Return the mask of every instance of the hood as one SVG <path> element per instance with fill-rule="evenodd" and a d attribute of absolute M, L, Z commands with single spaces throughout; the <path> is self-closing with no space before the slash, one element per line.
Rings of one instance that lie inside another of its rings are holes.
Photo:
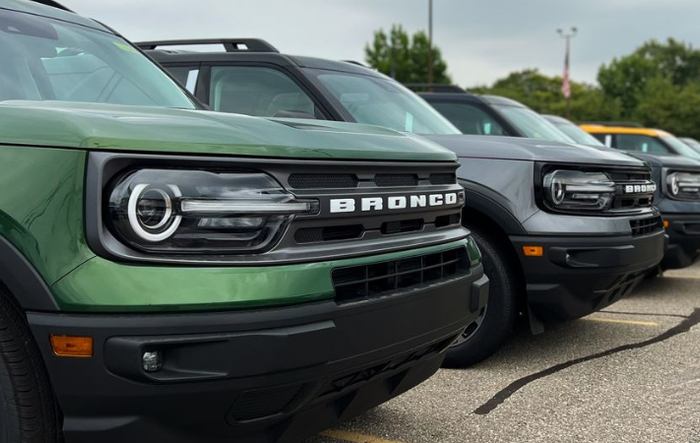
<path fill-rule="evenodd" d="M 641 167 L 646 166 L 644 162 L 620 151 L 604 147 L 596 147 L 516 137 L 464 135 L 435 135 L 427 138 L 453 151 L 461 158 L 483 158 L 560 163 L 575 164 L 596 164 L 614 166 L 622 166 Z"/>
<path fill-rule="evenodd" d="M 369 125 L 311 120 L 270 119 L 206 111 L 84 103 L 24 101 L 8 101 L 0 103 L 0 144 L 96 150 L 158 152 L 174 154 L 254 156 L 259 157 L 362 160 L 452 161 L 456 158 L 453 153 L 421 137 Z"/>
<path fill-rule="evenodd" d="M 691 158 L 673 154 L 658 154 L 638 153 L 634 153 L 633 156 L 650 163 L 654 167 L 681 168 L 691 170 L 696 169 L 700 170 L 700 161 Z"/>

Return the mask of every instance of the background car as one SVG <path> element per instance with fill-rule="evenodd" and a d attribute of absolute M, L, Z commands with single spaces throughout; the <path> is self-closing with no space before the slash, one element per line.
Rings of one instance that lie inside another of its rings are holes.
<path fill-rule="evenodd" d="M 600 141 L 606 146 L 632 153 L 665 154 L 673 154 L 688 157 L 696 160 L 700 160 L 700 153 L 690 147 L 668 132 L 658 129 L 634 127 L 611 126 L 600 124 L 584 124 L 580 127 L 588 133 L 592 135 Z"/>
<path fill-rule="evenodd" d="M 491 287 L 488 305 L 448 353 L 447 366 L 467 366 L 494 354 L 509 335 L 520 315 L 529 320 L 532 331 L 541 332 L 543 322 L 581 317 L 610 304 L 631 292 L 648 270 L 658 265 L 663 256 L 664 236 L 661 218 L 651 203 L 653 192 L 650 168 L 641 161 L 615 151 L 573 146 L 568 138 L 534 112 L 509 100 L 492 99 L 516 120 L 522 121 L 543 140 L 529 140 L 522 138 L 465 135 L 416 94 L 390 78 L 354 63 L 282 54 L 265 41 L 242 39 L 143 42 L 138 44 L 214 110 L 255 115 L 283 115 L 374 124 L 405 132 L 421 134 L 456 152 L 462 163 L 457 175 L 467 194 L 462 222 L 474 235 L 484 256 L 484 265 Z M 506 133 L 509 121 L 495 117 L 479 121 L 482 133 Z M 586 186 L 599 179 L 608 183 L 603 198 L 589 196 Z M 218 43 L 224 50 L 200 52 L 176 48 Z M 547 141 L 546 131 L 560 136 L 565 143 Z M 637 192 L 625 193 L 625 184 L 645 186 Z M 579 184 L 583 186 L 583 192 L 564 191 Z"/>
<path fill-rule="evenodd" d="M 471 94 L 463 90 L 459 92 L 422 92 L 418 94 L 465 134 L 482 135 L 501 135 L 553 141 L 565 143 L 572 143 L 573 141 L 533 110 L 514 100 L 499 96 Z"/>
<path fill-rule="evenodd" d="M 678 138 L 692 148 L 699 152 L 700 152 L 700 142 L 692 138 L 684 137 Z"/>

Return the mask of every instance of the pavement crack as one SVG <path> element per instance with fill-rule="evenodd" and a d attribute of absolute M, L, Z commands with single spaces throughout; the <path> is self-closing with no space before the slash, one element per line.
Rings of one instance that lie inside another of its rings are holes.
<path fill-rule="evenodd" d="M 641 342 L 624 345 L 591 355 L 575 359 L 559 364 L 553 366 L 541 371 L 519 379 L 513 382 L 505 388 L 497 393 L 489 400 L 473 411 L 478 415 L 487 415 L 508 399 L 515 393 L 530 383 L 578 364 L 605 357 L 628 350 L 637 349 L 661 342 L 683 333 L 689 332 L 692 327 L 700 324 L 700 308 L 696 308 L 691 315 L 684 319 L 681 323 L 659 335 L 648 340 Z"/>
<path fill-rule="evenodd" d="M 652 313 L 630 312 L 622 311 L 618 311 L 602 310 L 597 312 L 612 314 L 625 315 L 649 316 L 669 317 L 686 319 L 690 317 L 685 315 L 680 314 Z"/>

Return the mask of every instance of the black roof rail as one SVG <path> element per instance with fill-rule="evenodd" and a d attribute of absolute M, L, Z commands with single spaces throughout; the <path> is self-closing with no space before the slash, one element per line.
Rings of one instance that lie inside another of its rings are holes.
<path fill-rule="evenodd" d="M 598 125 L 603 126 L 623 127 L 636 128 L 644 128 L 645 126 L 637 122 L 623 121 L 579 121 L 578 124 Z"/>
<path fill-rule="evenodd" d="M 403 85 L 416 92 L 427 92 L 450 93 L 466 93 L 466 90 L 455 85 L 441 84 L 419 83 L 408 83 Z"/>
<path fill-rule="evenodd" d="M 358 61 L 352 60 L 342 60 L 343 62 L 352 64 L 367 68 L 369 68 L 368 66 Z"/>
<path fill-rule="evenodd" d="M 73 13 L 75 11 L 73 11 L 61 4 L 53 0 L 30 0 L 36 3 L 37 3 L 52 7 Z"/>
<path fill-rule="evenodd" d="M 261 39 L 245 38 L 222 38 L 220 39 L 193 39 L 171 40 L 150 41 L 138 42 L 134 44 L 143 50 L 153 50 L 161 46 L 178 46 L 201 45 L 222 44 L 227 52 L 271 52 L 280 53 L 277 49 L 266 41 Z"/>

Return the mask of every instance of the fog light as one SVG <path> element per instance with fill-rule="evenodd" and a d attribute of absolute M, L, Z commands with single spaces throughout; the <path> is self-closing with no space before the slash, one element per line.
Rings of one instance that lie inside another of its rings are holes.
<path fill-rule="evenodd" d="M 151 373 L 160 371 L 163 366 L 163 354 L 159 351 L 148 351 L 143 354 L 142 358 L 142 362 L 144 371 Z"/>

